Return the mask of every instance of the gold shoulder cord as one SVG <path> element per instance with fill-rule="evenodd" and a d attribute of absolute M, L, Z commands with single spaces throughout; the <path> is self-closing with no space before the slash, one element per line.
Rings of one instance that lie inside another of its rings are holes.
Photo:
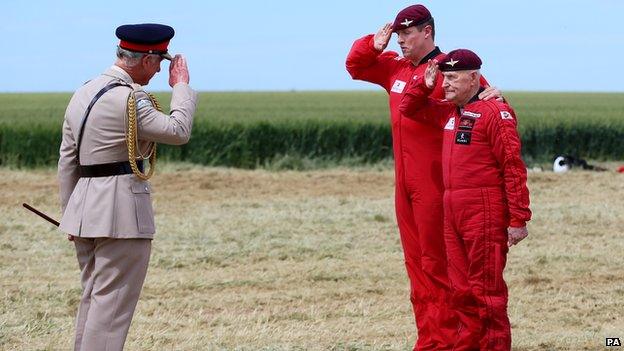
<path fill-rule="evenodd" d="M 137 135 L 137 114 L 135 93 L 133 90 L 129 95 L 127 103 L 127 121 L 126 140 L 128 151 L 129 163 L 134 174 L 141 180 L 148 180 L 154 173 L 156 161 L 156 143 L 151 143 L 148 156 L 141 155 L 140 149 L 137 157 L 137 150 L 139 149 Z M 137 166 L 137 159 L 149 160 L 150 167 L 148 173 L 142 173 Z M 146 92 L 153 105 L 158 111 L 162 112 L 161 106 L 153 95 Z"/>

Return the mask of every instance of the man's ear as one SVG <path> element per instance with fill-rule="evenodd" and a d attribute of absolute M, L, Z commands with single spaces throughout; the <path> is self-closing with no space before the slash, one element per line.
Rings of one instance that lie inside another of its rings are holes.
<path fill-rule="evenodd" d="M 427 38 L 431 37 L 432 33 L 432 26 L 430 25 L 426 25 L 423 29 L 423 30 L 425 33 L 425 38 Z"/>
<path fill-rule="evenodd" d="M 141 58 L 141 66 L 145 68 L 146 67 L 149 65 L 150 55 L 143 55 Z"/>
<path fill-rule="evenodd" d="M 469 74 L 471 74 L 471 79 L 476 82 L 480 85 L 480 73 L 477 71 L 473 71 Z"/>

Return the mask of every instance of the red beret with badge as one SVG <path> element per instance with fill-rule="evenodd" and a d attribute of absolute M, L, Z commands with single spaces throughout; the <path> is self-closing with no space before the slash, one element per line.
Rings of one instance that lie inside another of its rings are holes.
<path fill-rule="evenodd" d="M 455 71 L 472 70 L 477 70 L 481 68 L 482 62 L 477 54 L 467 49 L 458 49 L 450 52 L 443 57 L 438 63 L 439 70 L 443 72 Z"/>
<path fill-rule="evenodd" d="M 432 16 L 428 9 L 424 6 L 419 4 L 410 6 L 402 10 L 398 13 L 392 26 L 392 30 L 395 32 L 399 30 L 414 26 L 420 25 L 432 19 Z"/>

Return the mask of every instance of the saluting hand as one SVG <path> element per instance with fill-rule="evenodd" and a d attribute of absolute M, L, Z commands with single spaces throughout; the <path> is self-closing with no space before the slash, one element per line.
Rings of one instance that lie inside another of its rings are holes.
<path fill-rule="evenodd" d="M 392 35 L 392 23 L 386 23 L 374 36 L 374 48 L 379 51 L 383 51 L 388 45 L 389 42 Z"/>
<path fill-rule="evenodd" d="M 432 59 L 428 60 L 428 65 L 425 71 L 425 82 L 426 86 L 430 89 L 434 89 L 438 73 L 438 61 L 434 59 L 430 60 Z"/>
<path fill-rule="evenodd" d="M 189 83 L 190 78 L 189 77 L 189 73 L 186 61 L 184 57 L 180 54 L 176 54 L 173 58 L 170 64 L 169 69 L 169 84 L 172 88 L 178 83 Z"/>
<path fill-rule="evenodd" d="M 526 227 L 527 226 L 519 228 L 515 227 L 509 227 L 508 230 L 508 246 L 510 247 L 518 243 L 522 240 L 528 236 L 528 231 Z"/>

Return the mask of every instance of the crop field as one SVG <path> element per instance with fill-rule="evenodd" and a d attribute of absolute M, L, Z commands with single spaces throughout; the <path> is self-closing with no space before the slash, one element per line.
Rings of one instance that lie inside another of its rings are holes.
<path fill-rule="evenodd" d="M 409 299 L 409 290 L 393 210 L 393 171 L 387 166 L 324 169 L 300 172 L 211 168 L 188 164 L 167 164 L 158 171 L 153 181 L 157 228 L 148 275 L 127 342 L 126 350 L 350 350 L 411 350 L 416 335 Z M 624 338 L 624 196 L 624 175 L 612 171 L 620 164 L 608 163 L 609 172 L 530 172 L 529 181 L 534 218 L 529 225 L 530 237 L 510 250 L 505 277 L 510 289 L 509 311 L 513 335 L 513 350 L 598 350 L 604 348 L 606 336 Z M 19 204 L 25 201 L 58 218 L 59 212 L 55 174 L 53 169 L 17 170 L 0 169 L 0 350 L 69 350 L 73 336 L 73 321 L 80 293 L 79 273 L 72 244 L 49 224 L 26 212 Z"/>
<path fill-rule="evenodd" d="M 191 143 L 180 148 L 161 147 L 161 154 L 165 159 L 206 165 L 248 168 L 305 169 L 336 165 L 369 164 L 391 158 L 391 139 L 386 94 L 382 92 L 241 92 L 237 93 L 201 93 Z M 525 161 L 530 164 L 551 161 L 555 155 L 569 153 L 584 158 L 604 160 L 618 160 L 624 157 L 624 93 L 515 93 L 511 92 L 505 95 L 517 112 Z M 70 97 L 68 93 L 48 94 L 0 94 L 0 165 L 25 167 L 54 165 L 56 161 L 64 110 Z M 170 94 L 157 94 L 167 111 Z"/>
<path fill-rule="evenodd" d="M 336 121 L 388 122 L 387 93 L 379 91 L 329 92 L 208 92 L 200 93 L 196 120 L 201 123 L 255 123 L 260 121 L 281 123 L 305 120 Z M 624 93 L 531 93 L 509 92 L 504 95 L 516 111 L 522 128 L 542 123 L 567 123 L 586 122 L 612 124 L 620 124 L 624 115 Z M 13 124 L 39 124 L 60 127 L 66 106 L 71 96 L 71 93 L 0 93 L 0 123 Z M 165 110 L 169 109 L 170 93 L 155 93 Z"/>

